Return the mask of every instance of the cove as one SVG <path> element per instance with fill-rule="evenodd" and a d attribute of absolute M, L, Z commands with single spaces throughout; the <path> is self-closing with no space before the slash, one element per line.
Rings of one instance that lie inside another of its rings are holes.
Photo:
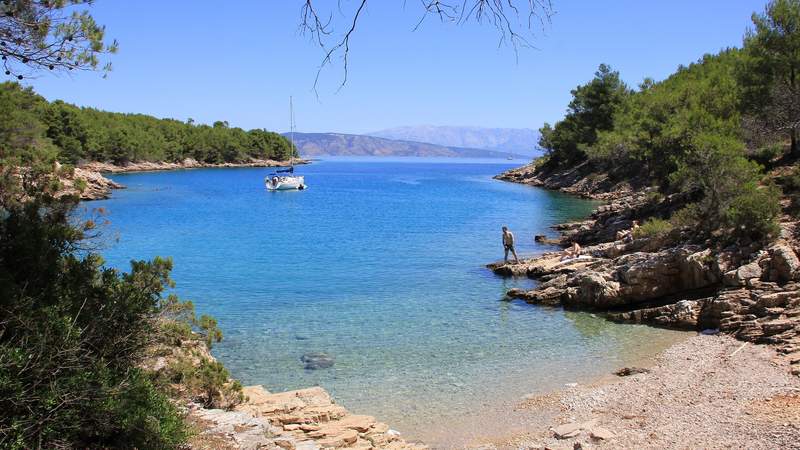
<path fill-rule="evenodd" d="M 330 159 L 299 168 L 310 188 L 300 192 L 267 192 L 262 184 L 268 168 L 201 169 L 112 175 L 113 179 L 129 187 L 106 200 L 82 204 L 87 209 L 103 207 L 111 223 L 105 228 L 102 253 L 109 265 L 127 270 L 130 259 L 148 259 L 158 255 L 174 258 L 175 293 L 194 302 L 199 312 L 216 316 L 226 336 L 213 352 L 243 384 L 263 384 L 270 392 L 320 385 L 352 412 L 374 415 L 410 437 L 443 446 L 455 445 L 468 427 L 458 427 L 487 416 L 499 405 L 526 395 L 592 379 L 657 352 L 685 334 L 640 326 L 613 324 L 593 315 L 500 301 L 506 289 L 530 286 L 530 280 L 502 280 L 484 268 L 485 263 L 501 258 L 500 226 L 507 225 L 516 235 L 520 257 L 551 249 L 534 243 L 533 235 L 549 233 L 549 226 L 586 215 L 595 206 L 592 202 L 535 188 L 492 180 L 492 176 L 514 166 L 515 162 L 444 160 Z M 320 352 L 334 360 L 332 366 L 310 371 L 302 356 Z"/>

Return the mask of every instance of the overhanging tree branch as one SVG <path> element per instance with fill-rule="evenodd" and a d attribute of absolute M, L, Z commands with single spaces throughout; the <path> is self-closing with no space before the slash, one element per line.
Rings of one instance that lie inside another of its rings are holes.
<path fill-rule="evenodd" d="M 428 16 L 438 17 L 440 21 L 460 25 L 473 21 L 480 24 L 488 23 L 495 28 L 499 35 L 498 47 L 509 43 L 517 57 L 519 48 L 530 47 L 536 25 L 543 27 L 549 22 L 554 12 L 551 0 L 462 0 L 461 4 L 448 3 L 441 0 L 419 0 L 423 14 L 412 30 L 418 30 Z M 316 93 L 322 70 L 333 62 L 334 57 L 340 53 L 343 63 L 343 76 L 337 92 L 347 83 L 348 77 L 350 42 L 369 0 L 358 0 L 357 7 L 348 21 L 346 31 L 330 46 L 327 41 L 334 33 L 333 13 L 321 14 L 315 7 L 319 0 L 304 0 L 301 10 L 301 19 L 300 30 L 302 34 L 308 34 L 314 43 L 320 46 L 325 53 L 316 75 L 313 88 Z M 342 0 L 337 0 L 337 7 L 342 15 Z"/>
<path fill-rule="evenodd" d="M 43 71 L 92 70 L 97 69 L 101 64 L 100 58 L 102 54 L 114 53 L 117 49 L 116 40 L 106 44 L 104 27 L 97 24 L 89 13 L 80 7 L 91 5 L 92 0 L 1 0 L 0 5 L 0 57 L 5 75 L 22 79 L 32 73 Z M 102 68 L 105 73 L 111 69 L 110 64 L 103 64 Z"/>

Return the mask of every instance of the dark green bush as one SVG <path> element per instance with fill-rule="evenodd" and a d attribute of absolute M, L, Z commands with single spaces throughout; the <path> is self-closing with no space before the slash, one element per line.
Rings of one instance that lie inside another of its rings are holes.
<path fill-rule="evenodd" d="M 764 166 L 769 166 L 771 162 L 783 155 L 785 151 L 783 143 L 775 143 L 758 148 L 748 156 L 758 163 Z"/>
<path fill-rule="evenodd" d="M 84 227 L 73 226 L 69 220 L 73 205 L 68 201 L 56 201 L 46 194 L 32 192 L 33 198 L 23 202 L 4 196 L 0 205 L 0 448 L 71 448 L 110 447 L 169 448 L 186 438 L 180 417 L 163 394 L 155 391 L 136 368 L 146 348 L 152 341 L 163 289 L 170 284 L 171 260 L 156 258 L 152 262 L 134 261 L 128 274 L 104 268 L 100 256 L 82 251 Z"/>
<path fill-rule="evenodd" d="M 752 182 L 742 187 L 741 191 L 731 202 L 726 214 L 726 222 L 733 231 L 733 235 L 737 237 L 745 237 L 756 240 L 776 238 L 780 231 L 777 221 L 778 216 L 781 211 L 780 202 L 780 191 L 776 186 L 772 185 L 761 187 Z"/>
<path fill-rule="evenodd" d="M 195 352 L 190 352 L 173 358 L 169 365 L 156 376 L 156 384 L 178 396 L 187 397 L 192 400 L 202 402 L 206 407 L 230 409 L 243 402 L 245 397 L 240 382 L 230 379 L 230 374 L 222 363 L 205 358 L 202 354 Z"/>
<path fill-rule="evenodd" d="M 634 238 L 641 238 L 646 237 L 655 238 L 659 238 L 667 235 L 674 229 L 673 224 L 666 220 L 656 218 L 652 218 L 643 223 L 639 228 L 634 231 Z"/>
<path fill-rule="evenodd" d="M 157 449 L 176 449 L 189 437 L 189 431 L 181 415 L 176 408 L 164 394 L 155 388 L 147 376 L 135 369 L 129 378 L 127 388 L 115 396 L 109 398 L 110 402 L 110 417 L 117 419 L 108 431 L 113 440 L 103 444 L 119 448 Z"/>

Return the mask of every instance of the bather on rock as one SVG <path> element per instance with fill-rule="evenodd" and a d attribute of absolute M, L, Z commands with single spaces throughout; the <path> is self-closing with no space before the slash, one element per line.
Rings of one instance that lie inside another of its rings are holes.
<path fill-rule="evenodd" d="M 564 251 L 564 255 L 560 260 L 563 261 L 574 259 L 580 257 L 582 252 L 581 246 L 577 242 L 573 242 L 572 246 Z"/>
<path fill-rule="evenodd" d="M 622 240 L 626 242 L 630 242 L 633 241 L 635 233 L 639 228 L 639 224 L 637 220 L 634 220 L 630 229 L 628 230 L 623 230 L 617 231 L 616 236 L 616 240 Z"/>
<path fill-rule="evenodd" d="M 515 250 L 514 245 L 514 235 L 506 226 L 502 226 L 502 240 L 504 248 L 504 261 L 508 263 L 508 258 L 509 250 L 513 255 L 516 263 L 520 262 Z"/>

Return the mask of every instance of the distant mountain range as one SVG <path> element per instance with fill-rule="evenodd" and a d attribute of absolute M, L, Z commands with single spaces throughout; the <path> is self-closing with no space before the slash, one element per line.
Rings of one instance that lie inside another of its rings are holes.
<path fill-rule="evenodd" d="M 474 148 L 465 148 L 454 146 L 447 146 L 421 142 L 389 139 L 373 136 L 333 133 L 302 133 L 294 132 L 294 141 L 301 157 L 312 157 L 324 155 L 343 156 L 399 156 L 430 157 L 460 157 L 483 158 L 507 158 L 511 156 L 520 156 L 505 152 Z"/>
<path fill-rule="evenodd" d="M 539 133 L 532 129 L 471 127 L 461 126 L 439 126 L 424 125 L 420 126 L 405 126 L 367 133 L 367 135 L 389 139 L 430 143 L 448 147 L 471 148 L 513 153 L 528 156 L 538 156 L 542 153 L 537 148 Z"/>

